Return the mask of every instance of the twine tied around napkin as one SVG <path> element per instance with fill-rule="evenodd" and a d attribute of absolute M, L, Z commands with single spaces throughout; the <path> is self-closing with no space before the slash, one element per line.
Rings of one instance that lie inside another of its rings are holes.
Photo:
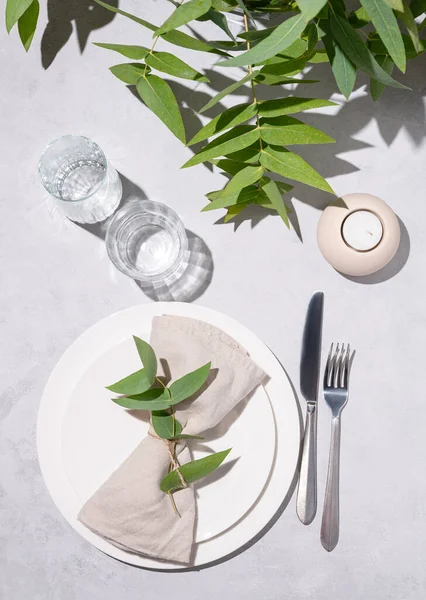
<path fill-rule="evenodd" d="M 78 516 L 79 520 L 94 532 L 125 551 L 163 560 L 188 564 L 191 559 L 196 515 L 194 489 L 188 486 L 176 493 L 174 499 L 181 519 L 173 512 L 168 495 L 160 490 L 160 483 L 167 473 L 170 459 L 169 449 L 162 439 L 147 434 L 132 453 L 83 506 Z M 219 424 L 230 411 L 262 382 L 266 374 L 251 359 L 245 350 L 236 341 L 221 330 L 207 323 L 184 317 L 164 315 L 153 319 L 150 343 L 159 359 L 160 376 L 175 380 L 210 361 L 213 367 L 205 385 L 196 395 L 176 405 L 175 415 L 183 428 L 181 432 L 190 435 L 199 435 Z M 175 447 L 179 463 L 183 464 L 191 460 L 189 448 L 182 443 Z"/>

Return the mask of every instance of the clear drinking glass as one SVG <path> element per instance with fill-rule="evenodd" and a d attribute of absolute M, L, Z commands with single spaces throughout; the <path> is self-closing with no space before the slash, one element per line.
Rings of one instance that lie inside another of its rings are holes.
<path fill-rule="evenodd" d="M 44 151 L 40 159 L 38 169 L 42 184 L 51 195 L 55 197 L 67 216 L 74 221 L 82 223 L 93 223 L 104 220 L 114 212 L 120 202 L 122 194 L 122 183 L 117 171 L 110 165 L 101 149 L 96 143 L 84 136 L 66 135 L 50 143 Z"/>
<path fill-rule="evenodd" d="M 108 254 L 111 260 L 119 270 L 134 279 L 146 284 L 153 284 L 163 282 L 177 273 L 184 263 L 186 259 L 188 244 L 185 228 L 178 216 L 171 208 L 159 202 L 135 199 L 130 201 L 111 218 L 106 235 L 106 245 Z"/>

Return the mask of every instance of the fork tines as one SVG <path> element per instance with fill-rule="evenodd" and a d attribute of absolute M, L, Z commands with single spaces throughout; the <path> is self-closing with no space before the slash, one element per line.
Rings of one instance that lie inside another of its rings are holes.
<path fill-rule="evenodd" d="M 338 342 L 335 350 L 333 353 L 334 345 L 332 342 L 324 373 L 324 388 L 348 388 L 348 381 L 350 365 L 350 345 L 341 344 L 341 348 Z"/>

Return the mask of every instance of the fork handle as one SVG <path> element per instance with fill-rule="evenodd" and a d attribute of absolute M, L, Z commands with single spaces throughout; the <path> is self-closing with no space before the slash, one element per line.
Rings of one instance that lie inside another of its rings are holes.
<path fill-rule="evenodd" d="M 300 473 L 298 489 L 296 510 L 299 518 L 303 524 L 308 525 L 312 522 L 316 514 L 317 505 L 317 417 L 316 404 L 308 402 L 307 409 Z"/>
<path fill-rule="evenodd" d="M 339 539 L 339 478 L 340 456 L 340 440 L 341 426 L 340 417 L 332 417 L 330 450 L 327 480 L 324 504 L 321 528 L 321 541 L 324 548 L 330 552 L 336 547 Z"/>

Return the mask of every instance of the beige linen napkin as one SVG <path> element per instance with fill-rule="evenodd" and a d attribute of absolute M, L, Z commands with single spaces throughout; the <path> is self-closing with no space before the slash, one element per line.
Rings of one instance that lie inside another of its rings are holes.
<path fill-rule="evenodd" d="M 160 482 L 168 472 L 169 458 L 166 443 L 148 435 L 124 462 L 94 494 L 81 509 L 78 518 L 85 526 L 115 545 L 126 551 L 164 560 L 185 563 L 190 563 L 194 534 L 195 512 L 194 490 L 191 486 L 175 493 L 174 497 L 181 519 L 173 510 L 168 495 L 160 491 Z M 216 426 L 234 407 L 259 385 L 265 376 L 264 372 L 250 359 L 247 353 L 236 341 L 219 329 L 207 323 L 183 317 L 165 315 L 160 317 L 154 317 L 150 342 L 156 353 L 159 363 L 159 374 L 175 380 L 211 361 L 212 367 L 208 381 L 195 398 L 186 400 L 176 406 L 176 417 L 183 427 L 183 433 L 196 435 Z M 177 451 L 181 465 L 191 460 L 189 449 L 182 444 L 178 444 Z"/>

